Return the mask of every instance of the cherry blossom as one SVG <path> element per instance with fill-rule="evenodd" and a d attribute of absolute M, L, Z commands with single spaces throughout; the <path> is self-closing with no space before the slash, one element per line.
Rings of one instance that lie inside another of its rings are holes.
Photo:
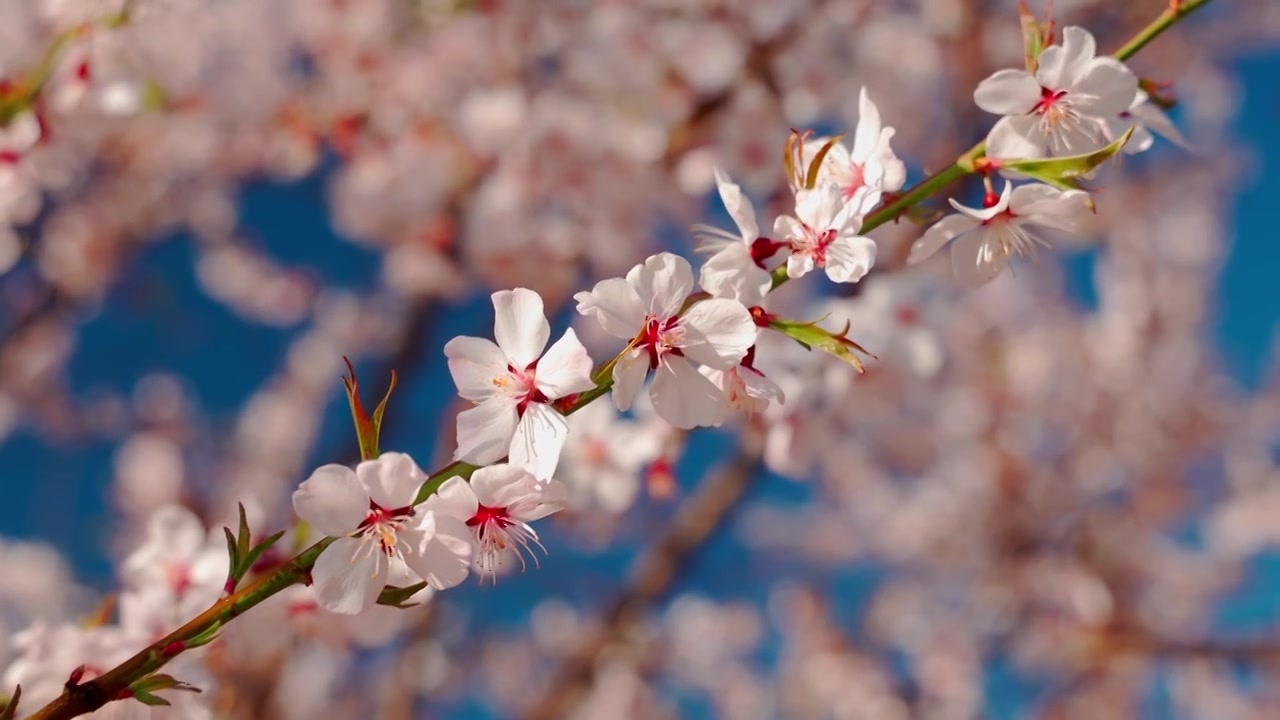
<path fill-rule="evenodd" d="M 792 253 L 787 262 L 787 274 L 791 279 L 802 277 L 815 267 L 823 268 L 833 282 L 857 282 L 869 272 L 875 261 L 876 245 L 871 239 L 858 234 L 862 221 L 858 198 L 845 202 L 840 186 L 828 181 L 812 191 L 802 192 L 797 199 L 796 217 L 782 216 L 775 221 L 775 234 L 789 242 Z"/>
<path fill-rule="evenodd" d="M 714 171 L 719 197 L 740 231 L 738 237 L 724 230 L 701 224 L 693 226 L 694 235 L 701 241 L 697 251 L 711 254 L 700 270 L 699 284 L 714 296 L 737 300 L 749 305 L 747 298 L 762 297 L 771 287 L 771 278 L 763 262 L 781 248 L 781 243 L 760 236 L 753 206 L 740 187 L 729 179 L 718 167 Z"/>
<path fill-rule="evenodd" d="M 1024 70 L 1008 69 L 999 70 L 981 82 L 973 93 L 976 104 L 985 111 L 1005 116 L 994 125 L 987 139 L 986 155 L 996 159 L 1033 158 L 1088 153 L 1109 143 L 1105 125 L 1129 107 L 1137 90 L 1137 78 L 1122 62 L 1108 57 L 1097 57 L 1095 40 L 1089 31 L 1070 25 L 1063 30 L 1062 44 L 1048 47 L 1039 55 L 1039 67 L 1034 75 Z"/>
<path fill-rule="evenodd" d="M 524 468 L 509 464 L 498 464 L 477 469 L 468 481 L 455 477 L 447 481 L 422 505 L 425 511 L 463 523 L 470 529 L 468 536 L 473 544 L 475 563 L 482 573 L 493 577 L 500 565 L 502 553 L 510 548 L 524 565 L 524 553 L 531 553 L 534 546 L 541 547 L 538 536 L 529 523 L 563 509 L 567 494 L 566 488 L 557 480 L 540 480 Z"/>
<path fill-rule="evenodd" d="M 110 626 L 83 627 L 72 624 L 52 625 L 40 622 L 15 635 L 11 640 L 18 653 L 17 658 L 8 666 L 0 680 L 4 688 L 12 688 L 21 684 L 23 709 L 38 708 L 58 696 L 72 671 L 81 666 L 85 667 L 80 676 L 81 682 L 93 679 L 128 657 L 134 650 L 127 635 L 118 627 Z"/>
<path fill-rule="evenodd" d="M 130 588 L 143 591 L 158 590 L 159 594 L 148 599 L 152 602 L 168 602 L 170 609 L 160 624 L 173 622 L 202 610 L 215 600 L 223 588 L 229 570 L 226 549 L 221 532 L 209 532 L 195 514 L 181 506 L 166 506 L 156 511 L 148 518 L 145 542 L 126 558 L 122 567 L 122 578 Z M 157 613 L 164 614 L 163 608 L 156 608 Z"/>
<path fill-rule="evenodd" d="M 649 393 L 657 414 L 675 427 L 683 429 L 721 424 L 727 412 L 724 393 L 696 369 L 693 362 L 724 371 L 734 367 L 746 354 L 758 332 L 748 309 L 739 301 L 721 298 L 702 300 L 680 315 L 680 310 L 693 288 L 692 270 L 687 260 L 670 253 L 659 253 L 633 268 L 626 277 L 599 281 L 591 291 L 575 294 L 580 314 L 594 316 L 607 334 L 630 341 L 613 364 L 613 399 L 619 410 L 628 410 L 650 371 L 655 376 Z"/>
<path fill-rule="evenodd" d="M 549 405 L 555 400 L 593 388 L 591 358 L 571 328 L 542 355 L 550 333 L 541 297 L 530 289 L 494 292 L 496 344 L 483 338 L 456 337 L 444 346 L 450 371 L 461 396 L 477 405 L 457 415 L 458 446 L 454 458 L 475 464 L 489 464 L 509 455 L 511 463 L 528 467 L 538 478 L 549 478 L 553 473 L 569 429 L 564 417 Z"/>
<path fill-rule="evenodd" d="M 983 209 L 968 208 L 951 199 L 950 203 L 959 212 L 943 218 L 932 226 L 913 244 L 908 262 L 917 263 L 933 255 L 944 245 L 954 239 L 951 254 L 955 276 L 967 285 L 978 285 L 990 281 L 1006 267 L 1012 255 L 1034 255 L 1038 245 L 1047 247 L 1048 243 L 1033 233 L 1028 226 L 1040 226 L 1069 232 L 1074 231 L 1087 206 L 1088 193 L 1077 190 L 1062 191 L 1043 184 L 1028 184 L 1014 188 L 1007 182 L 999 198 L 989 195 Z"/>
<path fill-rule="evenodd" d="M 785 403 L 785 397 L 782 389 L 753 364 L 757 347 L 753 345 L 739 365 L 728 370 L 719 370 L 707 367 L 700 368 L 700 372 L 718 386 L 724 392 L 728 406 L 750 417 L 763 411 L 772 403 Z"/>
<path fill-rule="evenodd" d="M 18 113 L 8 120 L 7 124 L 0 125 L 0 164 L 9 164 L 17 162 L 26 153 L 39 143 L 43 135 L 41 123 L 35 112 L 29 110 Z"/>
<path fill-rule="evenodd" d="M 1154 135 L 1158 134 L 1185 149 L 1190 149 L 1189 144 L 1165 112 L 1151 100 L 1147 92 L 1139 89 L 1130 106 L 1123 112 L 1108 121 L 1107 126 L 1108 138 L 1114 140 L 1120 137 L 1130 128 L 1135 129 L 1133 134 L 1122 150 L 1127 154 L 1137 154 L 1148 150 L 1154 143 Z"/>
<path fill-rule="evenodd" d="M 833 144 L 824 157 L 818 173 L 818 182 L 833 182 L 840 187 L 843 199 L 848 203 L 861 193 L 866 196 L 865 202 L 872 206 L 879 202 L 882 193 L 896 191 L 902 188 L 906 179 L 905 163 L 895 155 L 890 143 L 895 134 L 894 128 L 883 126 L 879 110 L 864 87 L 859 92 L 859 114 L 852 150 L 839 143 Z M 806 164 L 815 159 L 818 150 L 829 142 L 831 138 L 818 138 L 805 143 Z M 864 213 L 871 208 L 864 206 Z"/>
<path fill-rule="evenodd" d="M 632 505 L 640 490 L 640 475 L 644 467 L 660 456 L 665 437 L 672 432 L 669 426 L 654 415 L 642 396 L 637 398 L 635 419 L 624 418 L 612 405 L 602 402 L 591 403 L 569 417 L 571 432 L 563 450 L 556 476 L 569 488 L 569 506 L 579 509 L 598 507 L 609 513 L 620 514 Z"/>
<path fill-rule="evenodd" d="M 409 456 L 399 453 L 385 453 L 376 459 L 361 462 L 354 471 L 342 465 L 326 465 L 317 469 L 293 494 L 293 505 L 299 517 L 324 534 L 338 538 L 318 557 L 311 575 L 318 603 L 332 612 L 356 614 L 372 606 L 389 579 L 404 572 L 404 565 L 434 589 L 450 588 L 465 579 L 470 558 L 467 528 L 451 517 L 438 515 L 413 507 L 413 499 L 426 477 Z"/>

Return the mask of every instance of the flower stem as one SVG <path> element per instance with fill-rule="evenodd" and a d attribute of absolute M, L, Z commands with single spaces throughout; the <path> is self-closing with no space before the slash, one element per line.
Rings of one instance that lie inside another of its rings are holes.
<path fill-rule="evenodd" d="M 153 643 L 103 675 L 82 684 L 70 684 L 59 697 L 31 716 L 27 720 L 61 720 L 93 712 L 119 696 L 132 684 L 157 670 L 178 654 L 163 651 L 171 647 L 183 648 L 188 641 L 225 624 L 244 612 L 289 587 L 305 580 L 319 555 L 335 539 L 325 538 L 305 550 L 277 570 L 254 581 L 239 591 L 216 602 L 207 610 L 171 633 Z"/>
<path fill-rule="evenodd" d="M 317 558 L 336 538 L 325 538 L 304 550 L 290 561 L 216 603 L 198 616 L 101 676 L 81 684 L 69 684 L 60 696 L 26 720 L 67 720 L 97 710 L 118 697 L 132 684 L 153 673 L 182 651 L 188 641 L 215 631 L 241 614 L 291 586 L 307 581 Z M 865 233 L 888 222 L 958 178 L 974 172 L 974 162 L 983 155 L 985 144 L 979 143 L 962 155 L 952 164 L 922 181 L 865 219 L 861 231 Z M 1170 0 L 1170 7 L 1113 54 L 1117 59 L 1126 60 L 1183 17 L 1206 4 L 1210 0 Z M 469 476 L 476 466 L 455 461 L 433 473 L 422 486 L 415 504 L 434 493 L 447 479 L 457 476 Z M 612 378 L 604 378 L 597 387 L 579 395 L 564 414 L 574 412 L 607 392 L 612 384 Z M 774 288 L 788 281 L 784 266 L 774 273 Z M 178 652 L 165 652 L 169 648 L 178 648 Z"/>
<path fill-rule="evenodd" d="M 898 217 L 913 206 L 924 200 L 954 180 L 977 171 L 975 166 L 976 161 L 985 156 L 985 141 L 975 145 L 964 153 L 952 164 L 927 178 L 903 193 L 893 201 L 866 217 L 859 233 L 864 234 Z M 1211 0 L 1170 0 L 1170 6 L 1111 56 L 1119 60 L 1127 60 L 1183 17 L 1207 4 Z M 772 272 L 772 288 L 776 288 L 789 280 L 785 266 L 781 266 Z"/>
<path fill-rule="evenodd" d="M 1169 7 L 1147 26 L 1137 33 L 1129 42 L 1113 53 L 1113 57 L 1119 60 L 1126 60 L 1133 56 L 1154 39 L 1182 18 L 1207 4 L 1210 0 L 1169 0 Z"/>

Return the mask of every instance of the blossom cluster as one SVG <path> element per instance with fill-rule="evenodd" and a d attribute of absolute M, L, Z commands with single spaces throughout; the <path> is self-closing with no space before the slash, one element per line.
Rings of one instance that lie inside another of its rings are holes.
<path fill-rule="evenodd" d="M 899 216 L 909 173 L 890 143 L 901 140 L 864 89 L 857 93 L 858 121 L 851 140 L 795 132 L 787 143 L 786 206 L 773 223 L 761 222 L 752 199 L 756 171 L 730 174 L 710 163 L 708 173 L 736 230 L 694 226 L 703 262 L 698 269 L 674 252 L 659 252 L 575 295 L 578 324 L 553 341 L 547 311 L 563 296 L 522 287 L 492 293 L 494 338 L 456 337 L 443 350 L 464 408 L 457 416 L 453 469 L 430 476 L 407 454 L 386 451 L 351 467 L 333 464 L 317 468 L 292 494 L 299 521 L 286 540 L 324 536 L 326 543 L 301 586 L 280 595 L 292 620 L 319 608 L 377 623 L 395 590 L 413 587 L 416 601 L 461 584 L 473 571 L 492 580 L 511 560 L 534 561 L 543 543 L 533 524 L 563 509 L 592 504 L 620 514 L 638 497 L 644 476 L 657 489 L 685 430 L 738 423 L 763 431 L 764 462 L 771 470 L 793 477 L 860 461 L 849 438 L 889 434 L 847 403 L 851 395 L 871 407 L 891 402 L 854 377 L 849 364 L 824 357 L 865 346 L 882 360 L 871 372 L 885 378 L 906 370 L 915 380 L 936 377 L 942 363 L 942 332 L 957 297 L 948 284 L 924 273 L 862 282 L 885 267 L 886 243 L 870 230 Z M 923 262 L 950 242 L 954 275 L 966 286 L 992 281 L 1019 255 L 1032 255 L 1052 237 L 1088 234 L 1093 201 L 1082 184 L 1115 152 L 1136 153 L 1152 145 L 1151 131 L 1183 141 L 1125 64 L 1098 55 L 1090 33 L 1067 26 L 1060 43 L 1040 52 L 1035 70 L 1002 70 L 981 83 L 973 95 L 979 108 L 1000 116 L 972 168 L 986 186 L 980 209 L 950 201 L 958 213 L 934 222 L 910 248 L 909 264 Z M 199 522 L 168 507 L 154 514 L 146 540 L 126 564 L 119 623 L 89 630 L 38 627 L 19 638 L 19 655 L 3 681 L 23 684 L 25 701 L 55 696 L 67 681 L 67 666 L 87 665 L 76 680 L 88 680 L 208 606 L 224 592 L 228 573 L 220 536 L 207 537 Z M 111 22 L 71 37 L 36 107 L 22 108 L 0 129 L 0 233 L 35 218 L 43 191 L 42 157 L 56 146 L 48 117 L 75 109 L 113 117 L 143 112 L 155 89 L 110 61 Z M 469 209 L 471 225 L 512 214 L 508 204 L 538 205 L 527 197 L 513 201 L 512 176 L 554 175 L 511 153 Z M 319 369 L 290 386 L 273 388 L 272 422 L 239 428 L 240 451 L 269 447 L 256 430 L 290 438 L 300 434 L 287 403 L 309 401 Z M 804 309 L 828 320 L 812 323 L 791 320 L 798 307 L 773 289 L 810 274 L 825 276 L 843 296 Z M 388 150 L 379 146 L 343 177 L 344 197 L 376 192 L 385 169 L 366 158 Z M 373 221 L 349 201 L 342 221 L 376 234 L 418 202 L 398 196 L 387 201 L 388 218 Z M 519 116 L 525 100 L 496 91 L 467 105 L 476 117 Z M 348 321 L 310 333 L 297 354 L 357 341 Z M 210 253 L 210 287 L 237 296 L 218 267 L 238 266 L 241 250 L 228 245 Z M 265 318 L 286 318 L 295 283 L 285 293 L 263 293 L 250 305 Z M 396 279 L 449 276 L 435 260 L 388 263 Z M 248 484 L 294 471 L 287 465 L 250 467 L 236 481 Z M 167 457 L 161 432 L 134 447 L 140 457 Z M 886 531 L 905 547 L 930 541 L 896 526 Z M 273 572 L 284 558 L 271 556 L 252 573 Z M 1081 172 L 1073 159 L 1093 154 L 1100 158 Z M 353 620 L 342 632 L 374 632 Z M 195 667 L 179 668 L 188 679 L 204 680 Z M 557 225 L 537 226 L 555 242 Z M 595 361 L 587 349 L 611 344 Z M 351 120 L 377 127 L 386 117 Z"/>
<path fill-rule="evenodd" d="M 668 251 L 653 255 L 621 277 L 605 279 L 574 296 L 579 314 L 595 320 L 606 335 L 626 343 L 598 372 L 573 328 L 547 347 L 552 333 L 541 295 L 525 287 L 493 293 L 494 339 L 455 337 L 443 349 L 460 396 L 474 405 L 457 416 L 455 460 L 479 467 L 468 482 L 453 476 L 420 505 L 414 501 L 427 478 L 407 455 L 389 454 L 363 462 L 355 471 L 335 465 L 319 469 L 293 495 L 299 517 L 326 535 L 341 538 L 323 552 L 311 575 L 322 607 L 341 612 L 360 612 L 374 605 L 385 586 L 424 583 L 438 591 L 459 584 L 473 565 L 492 575 L 505 550 L 529 551 L 540 542 L 530 523 L 563 508 L 569 491 L 554 475 L 571 433 L 566 414 L 582 394 L 608 386 L 617 411 L 629 411 L 648 381 L 648 400 L 657 416 L 676 430 L 720 426 L 733 414 L 791 417 L 783 388 L 764 372 L 776 347 L 759 339 L 780 319 L 766 308 L 777 272 L 792 280 L 819 269 L 834 283 L 859 283 L 876 265 L 877 244 L 861 232 L 866 219 L 905 185 L 907 169 L 890 144 L 895 135 L 864 88 L 851 148 L 836 139 L 792 134 L 787 157 L 793 212 L 777 217 L 768 236 L 762 234 L 752 201 L 723 171 L 715 170 L 716 188 L 737 232 L 695 225 L 705 259 L 696 285 L 690 262 Z M 979 107 L 1003 114 L 987 139 L 987 172 L 1006 171 L 1008 162 L 1096 153 L 1158 110 L 1129 111 L 1145 104 L 1136 77 L 1118 60 L 1097 57 L 1093 36 L 1079 27 L 1067 27 L 1062 42 L 1041 52 L 1038 71 L 1001 70 L 982 82 L 974 93 Z M 989 189 L 981 210 L 950 202 L 960 212 L 936 222 L 912 247 L 910 262 L 923 261 L 953 239 L 953 265 L 958 280 L 975 285 L 992 280 L 1015 254 L 1030 254 L 1046 242 L 1029 229 L 1035 226 L 1073 233 L 1090 207 L 1088 192 L 1040 183 L 1005 184 L 999 196 Z"/>

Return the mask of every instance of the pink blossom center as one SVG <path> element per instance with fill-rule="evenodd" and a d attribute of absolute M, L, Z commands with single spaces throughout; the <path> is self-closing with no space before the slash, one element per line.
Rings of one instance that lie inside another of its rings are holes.
<path fill-rule="evenodd" d="M 486 528 L 492 526 L 499 530 L 512 525 L 507 507 L 489 507 L 479 503 L 476 513 L 466 521 L 466 525 L 475 528 L 479 537 L 483 538 L 486 532 Z"/>
<path fill-rule="evenodd" d="M 537 359 L 523 370 L 519 370 L 514 366 L 509 364 L 507 369 L 510 377 L 515 383 L 514 393 L 517 400 L 517 410 L 519 417 L 523 415 L 531 403 L 549 403 L 549 398 L 537 387 L 536 374 Z"/>
<path fill-rule="evenodd" d="M 644 327 L 638 337 L 637 347 L 645 348 L 649 355 L 649 364 L 650 370 L 656 369 L 664 355 L 670 354 L 683 357 L 682 347 L 685 331 L 679 324 L 679 318 L 674 316 L 663 319 L 650 315 L 646 319 Z"/>
<path fill-rule="evenodd" d="M 1013 219 L 1015 215 L 1011 210 L 1007 209 L 988 219 L 981 222 L 981 226 L 996 226 L 1001 225 Z"/>
<path fill-rule="evenodd" d="M 1041 97 L 1032 110 L 1032 114 L 1044 115 L 1055 110 L 1055 104 L 1067 95 L 1067 92 L 1063 90 L 1056 91 L 1046 87 L 1041 87 Z"/>
<path fill-rule="evenodd" d="M 396 532 L 407 519 L 414 516 L 415 511 L 412 505 L 391 509 L 384 508 L 370 499 L 370 508 L 365 518 L 357 528 L 365 535 L 376 537 L 384 553 L 389 556 L 394 555 L 397 540 Z"/>
<path fill-rule="evenodd" d="M 865 170 L 866 172 L 865 164 L 851 162 L 849 170 L 850 174 L 849 184 L 844 187 L 842 194 L 843 199 L 847 201 L 851 200 L 858 190 L 862 188 L 866 183 Z"/>
<path fill-rule="evenodd" d="M 182 597 L 192 584 L 189 565 L 185 563 L 178 563 L 168 568 L 169 583 L 176 597 Z"/>
<path fill-rule="evenodd" d="M 533 558 L 531 546 L 541 546 L 536 534 L 529 525 L 512 517 L 508 507 L 492 507 L 477 503 L 477 509 L 471 518 L 466 521 L 466 525 L 472 528 L 478 548 L 477 561 L 482 571 L 491 575 L 495 573 L 502 553 L 509 548 L 514 550 L 523 568 L 525 564 L 523 551 L 528 551 Z"/>
<path fill-rule="evenodd" d="M 827 259 L 827 250 L 837 237 L 837 230 L 829 229 L 819 232 L 807 225 L 803 225 L 804 235 L 799 239 L 792 242 L 792 251 L 799 254 L 809 254 L 813 259 L 815 264 L 820 267 L 825 267 Z"/>

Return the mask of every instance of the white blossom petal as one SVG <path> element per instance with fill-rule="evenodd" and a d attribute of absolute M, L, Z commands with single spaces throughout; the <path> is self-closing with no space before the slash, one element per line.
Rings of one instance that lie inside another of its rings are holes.
<path fill-rule="evenodd" d="M 986 139 L 986 152 L 989 157 L 996 160 L 1019 159 L 1036 159 L 1044 157 L 1046 153 L 1044 137 L 1038 128 L 1038 118 L 1030 115 L 1005 116 L 995 123 Z"/>
<path fill-rule="evenodd" d="M 803 226 L 800 221 L 793 217 L 784 215 L 776 218 L 774 225 L 774 235 L 781 240 L 787 240 L 798 239 L 804 235 L 804 231 Z"/>
<path fill-rule="evenodd" d="M 1089 198 L 1088 192 L 1078 190 L 1063 191 L 1042 183 L 1034 183 L 1021 186 L 1014 190 L 1010 204 L 1010 211 L 1023 222 L 1035 224 L 1075 233 L 1081 219 L 1088 210 L 1087 202 Z"/>
<path fill-rule="evenodd" d="M 550 479 L 537 484 L 537 493 L 527 493 L 507 507 L 512 517 L 523 522 L 532 522 L 560 511 L 566 506 L 568 499 L 568 489 L 566 485 L 558 480 Z"/>
<path fill-rule="evenodd" d="M 523 288 L 493 292 L 492 299 L 495 311 L 495 339 L 512 364 L 522 370 L 539 357 L 547 343 L 550 333 L 550 326 L 545 316 L 543 300 L 535 291 Z"/>
<path fill-rule="evenodd" d="M 687 334 L 681 350 L 693 361 L 718 369 L 728 369 L 738 364 L 751 346 L 755 343 L 758 331 L 749 311 L 742 303 L 732 300 L 714 298 L 695 303 L 679 321 Z"/>
<path fill-rule="evenodd" d="M 960 213 L 979 223 L 985 222 L 1009 210 L 1013 189 L 1012 183 L 1006 182 L 997 203 L 991 207 L 977 208 L 970 208 L 961 204 L 953 198 L 949 198 L 949 203 Z"/>
<path fill-rule="evenodd" d="M 708 259 L 701 268 L 699 283 L 701 287 L 715 297 L 736 300 L 748 306 L 761 305 L 771 286 L 772 282 L 769 272 L 758 266 L 752 257 L 751 252 L 745 245 L 736 244 L 724 246 Z"/>
<path fill-rule="evenodd" d="M 535 492 L 539 484 L 527 468 L 507 463 L 503 463 L 477 469 L 471 476 L 470 483 L 478 501 L 481 505 L 492 508 L 506 508 L 521 501 L 526 495 Z"/>
<path fill-rule="evenodd" d="M 982 110 L 999 115 L 1016 115 L 1028 112 L 1040 101 L 1041 86 L 1034 76 L 1024 70 L 1010 69 L 1003 69 L 994 73 L 979 83 L 974 92 L 974 101 Z"/>
<path fill-rule="evenodd" d="M 332 612 L 344 614 L 357 614 L 373 606 L 386 583 L 389 565 L 387 557 L 375 542 L 365 538 L 342 537 L 336 540 L 322 552 L 311 571 L 312 585 L 319 605 Z"/>
<path fill-rule="evenodd" d="M 396 452 L 384 452 L 375 459 L 362 462 L 356 467 L 356 474 L 362 485 L 366 488 L 369 498 L 383 508 L 388 510 L 408 506 L 413 502 L 418 490 L 427 478 L 409 455 Z"/>
<path fill-rule="evenodd" d="M 713 171 L 719 195 L 726 209 L 737 226 L 745 245 L 760 237 L 754 209 L 751 203 L 742 191 L 739 185 L 735 184 L 720 168 L 714 167 Z"/>
<path fill-rule="evenodd" d="M 814 266 L 814 260 L 811 254 L 805 253 L 793 253 L 788 259 L 786 264 L 788 278 L 795 279 L 802 277 L 812 270 Z"/>
<path fill-rule="evenodd" d="M 0 127 L 0 153 L 13 153 L 21 155 L 36 145 L 40 140 L 43 134 L 40 121 L 36 114 L 31 111 L 23 111 L 13 116 L 6 125 Z"/>
<path fill-rule="evenodd" d="M 548 479 L 554 474 L 561 452 L 568 437 L 569 427 L 563 415 L 545 404 L 532 402 L 527 408 L 517 425 L 511 443 L 508 455 L 510 464 L 526 468 L 538 479 Z"/>
<path fill-rule="evenodd" d="M 827 277 L 834 282 L 843 283 L 859 282 L 869 272 L 875 261 L 877 245 L 870 238 L 859 236 L 839 236 L 827 247 L 825 269 Z"/>
<path fill-rule="evenodd" d="M 886 192 L 894 192 L 899 190 L 906 184 L 906 165 L 893 151 L 890 144 L 896 130 L 890 126 L 882 129 L 878 154 L 878 162 L 883 167 L 879 190 Z M 870 208 L 863 207 L 863 213 L 869 212 Z"/>
<path fill-rule="evenodd" d="M 444 590 L 460 584 L 468 576 L 474 552 L 470 531 L 463 520 L 449 514 L 425 512 L 420 529 L 412 538 L 414 545 L 413 552 L 405 552 L 404 558 L 409 567 L 433 589 Z"/>
<path fill-rule="evenodd" d="M 537 386 L 548 399 L 554 400 L 576 393 L 584 392 L 596 387 L 591 378 L 593 363 L 586 349 L 578 339 L 574 330 L 570 328 L 547 351 L 538 361 L 535 378 Z"/>
<path fill-rule="evenodd" d="M 342 465 L 328 464 L 316 469 L 293 493 L 292 500 L 296 514 L 304 521 L 327 536 L 345 535 L 354 531 L 367 514 L 369 496 L 353 470 Z"/>
<path fill-rule="evenodd" d="M 694 282 L 691 266 L 687 260 L 673 253 L 663 252 L 649 257 L 643 265 L 637 266 L 628 274 L 627 281 L 633 285 L 638 296 L 647 306 L 647 313 L 662 318 L 674 316 L 693 289 Z M 639 324 L 632 327 L 633 333 L 639 329 Z"/>
<path fill-rule="evenodd" d="M 952 244 L 951 255 L 955 277 L 963 284 L 974 287 L 987 283 L 996 277 L 1008 265 L 1008 256 L 998 251 L 997 244 L 989 231 L 984 228 L 962 235 Z"/>
<path fill-rule="evenodd" d="M 1096 57 L 1096 42 L 1092 34 L 1078 26 L 1069 26 L 1063 29 L 1061 43 L 1044 49 L 1039 57 L 1036 78 L 1041 85 L 1055 91 L 1070 89 L 1087 62 Z"/>
<path fill-rule="evenodd" d="M 655 371 L 655 377 L 649 392 L 653 406 L 659 416 L 677 429 L 691 429 L 695 427 L 721 425 L 727 414 L 727 404 L 723 391 L 710 380 L 701 374 L 685 358 L 677 356 L 666 356 Z"/>
<path fill-rule="evenodd" d="M 637 348 L 626 352 L 620 356 L 614 366 L 612 373 L 613 382 L 612 395 L 617 410 L 625 411 L 630 409 L 635 397 L 643 385 L 649 370 L 650 361 L 648 353 L 641 349 Z"/>
<path fill-rule="evenodd" d="M 519 418 L 515 402 L 505 397 L 494 397 L 480 403 L 475 407 L 459 413 L 456 423 L 458 446 L 453 459 L 479 465 L 496 462 L 508 452 L 510 442 Z"/>
<path fill-rule="evenodd" d="M 1074 107 L 1105 119 L 1117 115 L 1128 109 L 1138 88 L 1138 78 L 1121 61 L 1106 57 L 1094 59 L 1082 71 L 1074 86 L 1072 95 Z"/>
<path fill-rule="evenodd" d="M 1128 145 L 1141 144 L 1139 133 L 1145 128 L 1155 132 L 1181 147 L 1185 149 L 1190 149 L 1190 145 L 1166 113 L 1153 103 L 1148 101 L 1146 93 L 1142 91 L 1140 101 L 1134 104 L 1129 110 L 1131 117 L 1139 125 L 1138 129 Z"/>
<path fill-rule="evenodd" d="M 482 401 L 494 395 L 497 389 L 494 379 L 507 376 L 508 358 L 499 346 L 488 340 L 474 337 L 461 336 L 453 338 L 445 345 L 444 350 L 449 370 L 459 394 L 462 398 L 473 401 Z"/>
<path fill-rule="evenodd" d="M 435 494 L 431 496 L 420 506 L 423 510 L 440 515 L 447 515 L 464 522 L 472 518 L 478 510 L 478 501 L 473 490 L 467 481 L 459 477 L 452 477 L 444 482 L 437 490 Z"/>
<path fill-rule="evenodd" d="M 951 214 L 941 219 L 925 231 L 920 238 L 913 243 L 907 263 L 914 264 L 921 262 L 932 256 L 941 248 L 949 242 L 963 233 L 970 232 L 978 226 L 978 222 L 963 214 Z"/>
<path fill-rule="evenodd" d="M 860 164 L 866 163 L 878 148 L 880 142 L 882 126 L 881 116 L 877 107 L 871 100 L 865 86 L 860 89 L 859 100 L 859 114 L 850 158 L 853 163 Z"/>
<path fill-rule="evenodd" d="M 626 280 L 619 278 L 610 278 L 596 283 L 592 291 L 576 293 L 574 297 L 578 304 L 577 309 L 580 314 L 594 317 L 609 335 L 628 340 L 634 337 L 644 323 L 647 311 L 646 303 L 642 302 L 634 287 Z"/>

